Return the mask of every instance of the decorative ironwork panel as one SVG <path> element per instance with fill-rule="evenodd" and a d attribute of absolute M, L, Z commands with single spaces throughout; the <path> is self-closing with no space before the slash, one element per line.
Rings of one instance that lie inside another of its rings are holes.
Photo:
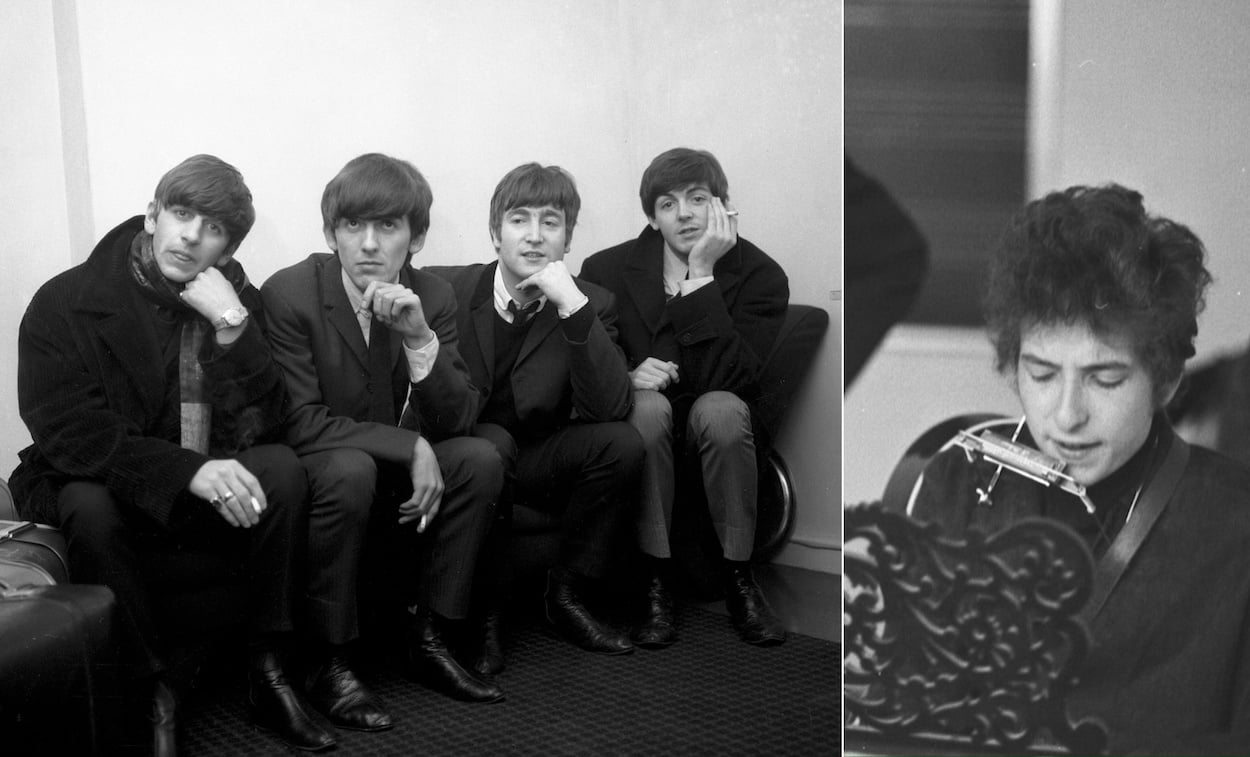
<path fill-rule="evenodd" d="M 930 739 L 950 746 L 952 740 L 979 750 L 1103 753 L 1107 741 L 1104 727 L 1092 719 L 1074 725 L 1067 716 L 1065 700 L 1089 647 L 1089 635 L 1076 617 L 1090 595 L 1094 561 L 1080 537 L 1059 522 L 1027 518 L 990 537 L 971 529 L 964 540 L 942 538 L 937 524 L 922 524 L 875 506 L 858 506 L 845 510 L 844 589 L 844 687 L 848 730 L 868 729 L 898 740 Z"/>

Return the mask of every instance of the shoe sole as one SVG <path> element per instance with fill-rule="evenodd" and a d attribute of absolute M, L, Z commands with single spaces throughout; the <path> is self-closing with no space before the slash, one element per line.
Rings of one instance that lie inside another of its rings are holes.
<path fill-rule="evenodd" d="M 669 647 L 676 643 L 677 639 L 661 641 L 643 641 L 633 640 L 634 645 L 637 647 L 650 650 L 661 650 Z"/>
<path fill-rule="evenodd" d="M 273 737 L 290 748 L 304 752 L 317 753 L 327 751 L 337 747 L 337 741 L 333 741 L 329 744 L 315 747 L 303 746 L 290 742 L 275 730 L 263 725 L 256 721 L 252 721 L 251 725 L 256 730 L 265 734 Z"/>
<path fill-rule="evenodd" d="M 578 648 L 589 653 L 607 656 L 620 656 L 632 654 L 637 648 L 631 641 L 631 646 L 621 650 L 606 650 L 594 649 L 583 646 L 548 620 L 546 626 L 548 631 L 557 638 Z"/>
<path fill-rule="evenodd" d="M 331 720 L 331 724 L 337 729 L 359 732 L 380 732 L 390 730 L 394 728 L 393 723 L 382 726 L 366 727 L 354 726 L 336 722 Z"/>

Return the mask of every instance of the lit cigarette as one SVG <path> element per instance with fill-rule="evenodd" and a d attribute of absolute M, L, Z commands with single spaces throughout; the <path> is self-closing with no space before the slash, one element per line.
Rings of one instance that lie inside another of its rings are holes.
<path fill-rule="evenodd" d="M 732 217 L 737 216 L 739 215 L 739 211 L 737 210 L 727 210 L 725 215 Z"/>
<path fill-rule="evenodd" d="M 252 496 L 250 500 L 252 508 L 258 516 L 261 512 L 261 507 L 259 502 L 256 497 Z"/>

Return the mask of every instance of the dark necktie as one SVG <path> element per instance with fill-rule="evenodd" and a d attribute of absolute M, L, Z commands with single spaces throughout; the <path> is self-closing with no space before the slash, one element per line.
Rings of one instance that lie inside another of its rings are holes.
<path fill-rule="evenodd" d="M 392 390 L 392 362 L 390 348 L 390 331 L 375 318 L 370 323 L 370 335 L 368 351 L 369 361 L 370 420 L 389 425 L 394 425 L 396 421 Z"/>
<path fill-rule="evenodd" d="M 506 309 L 512 316 L 514 325 L 522 325 L 528 322 L 536 313 L 542 302 L 540 298 L 520 307 L 515 300 L 509 300 Z"/>

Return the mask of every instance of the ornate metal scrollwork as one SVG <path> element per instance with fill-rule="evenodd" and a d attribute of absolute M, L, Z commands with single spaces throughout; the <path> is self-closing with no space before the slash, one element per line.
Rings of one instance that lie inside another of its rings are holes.
<path fill-rule="evenodd" d="M 843 625 L 845 709 L 848 733 L 863 728 L 892 740 L 930 740 L 950 746 L 953 740 L 980 750 L 1103 753 L 1106 743 L 1105 729 L 1097 721 L 1069 722 L 1064 701 L 1090 645 L 1087 633 L 1076 617 L 1090 595 L 1094 561 L 1080 537 L 1061 523 L 1027 518 L 990 537 L 971 530 L 963 541 L 941 538 L 937 525 L 925 525 L 873 506 L 858 506 L 845 510 Z"/>

